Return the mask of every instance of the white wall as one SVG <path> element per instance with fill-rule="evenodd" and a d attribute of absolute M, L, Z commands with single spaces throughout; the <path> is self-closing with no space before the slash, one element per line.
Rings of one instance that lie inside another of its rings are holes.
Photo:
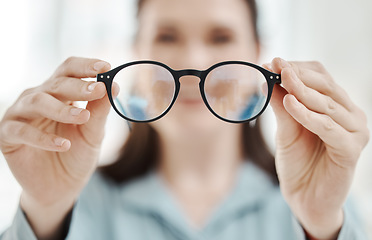
<path fill-rule="evenodd" d="M 23 89 L 42 83 L 67 56 L 95 57 L 108 60 L 114 67 L 127 61 L 128 44 L 135 25 L 132 0 L 108 0 L 104 1 L 92 0 L 32 0 L 34 1 L 19 0 L 15 1 L 3 1 L 0 17 L 0 68 L 1 72 L 0 103 L 0 117 Z M 261 62 L 269 62 L 275 55 L 290 60 L 317 60 L 322 62 L 340 85 L 344 87 L 355 102 L 366 111 L 368 118 L 372 119 L 372 55 L 372 0 L 357 0 L 351 1 L 341 0 L 258 0 L 261 11 L 260 23 L 264 49 Z M 361 157 L 352 191 L 365 219 L 372 239 L 372 174 L 372 146 L 370 142 Z M 0 232 L 9 225 L 18 203 L 20 189 L 7 167 L 4 159 L 0 153 Z M 107 161 L 113 158 L 118 147 L 114 140 L 123 141 L 126 133 L 125 123 L 114 114 L 110 113 L 102 160 Z M 269 111 L 264 115 L 267 125 L 264 130 L 272 147 L 275 127 L 271 127 L 274 115 Z M 372 129 L 371 120 L 368 127 Z"/>

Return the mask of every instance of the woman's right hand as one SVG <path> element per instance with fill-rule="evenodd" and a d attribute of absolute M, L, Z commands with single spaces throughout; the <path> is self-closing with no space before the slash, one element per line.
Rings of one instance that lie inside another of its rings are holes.
<path fill-rule="evenodd" d="M 8 110 L 0 123 L 0 148 L 13 174 L 23 189 L 21 200 L 21 205 L 33 227 L 34 231 L 46 236 L 56 229 L 38 229 L 43 224 L 51 224 L 49 219 L 42 218 L 40 211 L 49 209 L 49 213 L 54 212 L 61 215 L 58 221 L 62 221 L 64 216 L 72 207 L 76 199 L 94 171 L 98 160 L 101 144 L 104 134 L 104 126 L 110 107 L 104 84 L 100 82 L 87 82 L 80 78 L 93 78 L 97 74 L 107 71 L 111 68 L 108 63 L 95 59 L 88 59 L 71 57 L 64 62 L 46 82 L 39 86 L 24 91 L 17 100 Z M 85 109 L 78 108 L 72 105 L 74 101 L 89 101 Z M 56 222 L 54 228 L 58 227 Z"/>

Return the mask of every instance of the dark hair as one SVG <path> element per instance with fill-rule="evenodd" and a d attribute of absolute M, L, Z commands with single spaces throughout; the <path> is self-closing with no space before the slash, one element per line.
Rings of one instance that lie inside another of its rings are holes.
<path fill-rule="evenodd" d="M 134 123 L 131 131 L 125 143 L 121 149 L 117 161 L 109 165 L 101 167 L 100 170 L 103 174 L 105 176 L 117 183 L 124 183 L 144 175 L 155 167 L 159 160 L 159 137 L 156 131 L 147 123 Z M 278 184 L 278 178 L 276 173 L 274 157 L 272 153 L 270 152 L 262 135 L 260 127 L 260 119 L 258 118 L 255 125 L 251 126 L 247 123 L 242 124 L 242 129 L 241 140 L 244 159 L 251 161 L 269 175 L 274 183 Z M 259 41 L 257 25 L 257 12 L 255 0 L 245 0 L 247 3 L 252 15 L 252 23 L 254 24 L 255 36 L 257 42 Z M 138 15 L 145 1 L 146 0 L 138 0 Z"/>
<path fill-rule="evenodd" d="M 247 4 L 247 6 L 249 9 L 251 13 L 251 21 L 253 26 L 254 32 L 254 36 L 257 43 L 259 43 L 259 35 L 257 25 L 258 14 L 257 9 L 256 1 L 254 0 L 244 0 Z M 142 7 L 146 0 L 137 0 L 137 18 L 139 17 Z"/>

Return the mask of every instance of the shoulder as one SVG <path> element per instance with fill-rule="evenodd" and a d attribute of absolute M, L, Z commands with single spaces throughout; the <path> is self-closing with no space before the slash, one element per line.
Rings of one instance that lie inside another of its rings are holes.
<path fill-rule="evenodd" d="M 97 171 L 93 173 L 93 174 L 86 185 L 81 192 L 77 200 L 76 206 L 79 211 L 98 214 L 98 212 L 104 212 L 109 200 L 111 203 L 110 199 L 114 199 L 115 192 L 115 188 L 116 188 L 115 184 L 111 182 L 100 173 Z"/>
<path fill-rule="evenodd" d="M 86 195 L 95 196 L 99 198 L 100 198 L 107 194 L 108 193 L 112 192 L 117 188 L 116 184 L 111 181 L 106 177 L 102 175 L 99 171 L 95 171 L 84 188 L 81 194 L 81 195 L 85 196 Z"/>
<path fill-rule="evenodd" d="M 136 201 L 141 198 L 148 193 L 149 188 L 153 185 L 153 174 L 149 174 L 132 180 L 127 182 L 122 183 L 118 183 L 112 180 L 106 176 L 97 169 L 93 174 L 81 193 L 79 199 L 84 202 L 84 204 L 92 205 L 97 204 L 109 205 L 112 206 L 116 204 L 120 204 L 121 206 L 122 201 L 128 198 L 127 195 L 134 197 Z"/>

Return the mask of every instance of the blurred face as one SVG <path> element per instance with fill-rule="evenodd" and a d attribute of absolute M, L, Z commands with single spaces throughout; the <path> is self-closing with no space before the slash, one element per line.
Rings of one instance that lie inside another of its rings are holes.
<path fill-rule="evenodd" d="M 257 62 L 258 48 L 254 35 L 254 30 L 251 20 L 249 7 L 245 1 L 239 0 L 147 0 L 142 7 L 139 18 L 140 25 L 135 49 L 138 58 L 155 60 L 166 64 L 175 70 L 182 69 L 193 69 L 204 70 L 218 62 L 228 60 L 240 60 L 252 62 Z M 199 78 L 192 76 L 186 76 L 180 79 L 181 87 L 176 103 L 168 114 L 161 119 L 152 123 L 157 130 L 179 132 L 178 130 L 183 129 L 187 131 L 215 131 L 219 128 L 231 125 L 216 118 L 206 107 L 201 97 L 199 87 Z M 217 100 L 221 92 L 221 88 L 217 88 L 212 93 Z"/>

